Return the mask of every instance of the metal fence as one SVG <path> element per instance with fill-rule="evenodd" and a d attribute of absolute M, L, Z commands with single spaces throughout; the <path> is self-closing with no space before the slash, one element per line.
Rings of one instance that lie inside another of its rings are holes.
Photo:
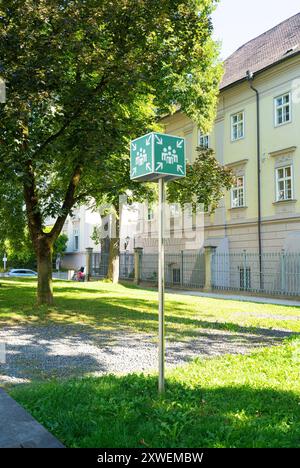
<path fill-rule="evenodd" d="M 248 253 L 245 251 L 241 253 L 214 253 L 212 257 L 212 284 L 214 289 L 234 290 L 254 292 L 270 294 L 293 295 L 300 295 L 300 253 L 295 253 L 278 252 L 274 253 L 263 253 L 261 257 L 261 271 L 260 268 L 260 258 L 258 253 Z"/>
<path fill-rule="evenodd" d="M 91 272 L 92 276 L 101 278 L 105 278 L 107 275 L 108 271 L 109 257 L 109 253 L 94 253 L 92 254 L 91 263 Z"/>
<path fill-rule="evenodd" d="M 91 273 L 93 277 L 102 278 L 106 278 L 108 273 L 109 257 L 109 253 L 93 253 L 91 263 Z M 134 254 L 126 253 L 120 253 L 119 258 L 119 275 L 120 279 L 124 279 L 133 280 L 134 278 Z"/>
<path fill-rule="evenodd" d="M 134 254 L 126 253 L 120 253 L 119 262 L 119 275 L 120 279 L 133 280 L 134 278 Z"/>
<path fill-rule="evenodd" d="M 165 282 L 167 286 L 178 286 L 190 288 L 203 288 L 205 283 L 205 270 L 204 253 L 199 251 L 191 252 L 186 251 L 175 254 L 165 253 Z M 141 258 L 141 281 L 158 283 L 158 254 L 143 254 Z"/>
<path fill-rule="evenodd" d="M 239 252 L 235 253 L 220 253 L 216 251 L 212 256 L 211 272 L 212 276 L 212 288 L 218 290 L 224 290 L 243 291 L 256 293 L 275 294 L 291 296 L 300 296 L 300 253 L 275 252 L 262 254 L 261 259 L 262 267 L 260 271 L 260 258 L 258 253 Z M 176 253 L 165 253 L 165 281 L 167 286 L 176 286 L 184 288 L 203 288 L 205 284 L 205 255 L 203 251 L 184 251 Z M 141 281 L 157 284 L 158 280 L 158 253 L 152 254 L 142 254 L 140 258 L 140 277 Z M 125 280 L 134 280 L 134 253 L 121 253 L 119 260 L 119 278 Z M 103 278 L 107 277 L 109 253 L 93 253 L 92 258 L 92 276 Z"/>

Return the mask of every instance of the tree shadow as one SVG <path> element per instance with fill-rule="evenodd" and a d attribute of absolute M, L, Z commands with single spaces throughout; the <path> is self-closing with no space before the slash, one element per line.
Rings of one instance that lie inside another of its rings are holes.
<path fill-rule="evenodd" d="M 214 387 L 188 386 L 172 379 L 167 381 L 165 394 L 161 399 L 157 394 L 157 377 L 141 375 L 130 375 L 123 377 L 107 376 L 32 387 L 27 391 L 25 386 L 15 390 L 12 395 L 30 410 L 35 417 L 49 429 L 65 444 L 70 447 L 142 447 L 161 448 L 238 447 L 300 447 L 300 438 L 299 420 L 300 414 L 299 395 L 288 391 L 281 391 L 270 388 L 258 388 L 248 385 L 218 386 Z"/>
<path fill-rule="evenodd" d="M 73 326 L 55 325 L 38 327 L 40 326 L 23 325 L 25 326 L 7 327 L 0 329 L 0 341 L 6 342 L 6 364 L 0 364 L 0 385 L 23 383 L 27 381 L 44 380 L 51 378 L 67 378 L 86 375 L 93 372 L 104 373 L 109 369 L 105 358 L 112 348 L 112 338 L 109 334 L 94 332 L 83 326 Z"/>
<path fill-rule="evenodd" d="M 90 320 L 89 324 L 95 324 L 99 321 L 100 324 L 120 327 L 132 327 L 139 331 L 149 333 L 156 333 L 158 319 L 157 302 L 150 299 L 128 298 L 124 297 L 120 298 L 109 297 L 93 298 L 95 299 L 84 298 L 80 304 L 80 299 L 76 298 L 57 298 L 57 305 L 58 309 L 64 307 L 65 314 L 70 317 L 78 311 L 82 311 Z M 168 300 L 166 303 L 166 309 L 165 316 L 167 331 L 170 335 L 181 339 L 198 336 L 201 330 L 211 330 L 262 336 L 266 338 L 283 339 L 295 335 L 300 333 L 281 330 L 277 330 L 252 326 L 244 326 L 231 322 L 209 321 L 191 317 L 191 318 L 180 315 L 180 311 L 186 312 L 186 304 Z M 173 312 L 176 307 L 176 313 Z"/>

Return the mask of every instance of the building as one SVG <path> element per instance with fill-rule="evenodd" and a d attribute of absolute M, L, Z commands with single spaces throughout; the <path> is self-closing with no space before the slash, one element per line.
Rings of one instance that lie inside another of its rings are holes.
<path fill-rule="evenodd" d="M 88 206 L 82 206 L 74 209 L 72 216 L 68 216 L 62 231 L 62 234 L 66 234 L 68 238 L 67 248 L 63 258 L 62 265 L 63 268 L 74 269 L 78 269 L 82 266 L 86 266 L 86 248 L 91 247 L 96 252 L 100 252 L 100 245 L 97 245 L 91 238 L 95 227 L 101 225 L 101 215 Z"/>
<path fill-rule="evenodd" d="M 225 61 L 225 73 L 221 85 L 217 113 L 213 128 L 209 135 L 204 135 L 189 118 L 179 111 L 163 120 L 164 129 L 166 133 L 185 137 L 188 158 L 191 162 L 195 158 L 197 145 L 214 148 L 218 162 L 231 168 L 236 177 L 236 181 L 230 192 L 225 195 L 214 215 L 205 215 L 205 225 L 204 236 L 200 234 L 192 241 L 184 239 L 168 239 L 167 244 L 167 251 L 178 251 L 188 249 L 199 249 L 206 245 L 216 246 L 219 252 L 241 252 L 245 250 L 258 253 L 288 251 L 300 251 L 300 12 L 241 47 Z M 157 241 L 141 234 L 137 242 L 148 253 L 156 251 Z M 147 223 L 156 223 L 155 219 L 149 210 Z"/>
<path fill-rule="evenodd" d="M 112 237 L 112 228 L 113 224 L 111 215 L 101 216 L 100 209 L 95 209 L 91 206 L 83 205 L 73 210 L 72 216 L 68 216 L 63 228 L 62 233 L 68 236 L 67 248 L 62 260 L 62 267 L 69 269 L 79 269 L 81 266 L 86 267 L 86 248 L 93 248 L 95 264 L 100 263 L 101 259 L 100 253 L 108 254 L 109 242 L 105 240 Z M 135 237 L 137 218 L 137 209 L 134 207 L 127 206 L 123 207 L 122 224 L 120 234 L 120 248 L 121 252 L 125 252 L 132 253 L 135 246 Z M 99 240 L 95 241 L 93 233 L 96 228 L 103 241 Z M 53 225 L 53 220 L 47 219 L 47 226 Z"/>

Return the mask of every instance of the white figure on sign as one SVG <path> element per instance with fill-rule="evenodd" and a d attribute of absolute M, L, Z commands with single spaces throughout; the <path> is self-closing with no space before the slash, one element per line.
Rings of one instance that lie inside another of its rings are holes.
<path fill-rule="evenodd" d="M 164 161 L 171 165 L 178 163 L 178 157 L 177 153 L 175 149 L 172 150 L 172 148 L 170 145 L 167 149 L 166 146 L 163 150 L 162 155 L 162 161 Z"/>
<path fill-rule="evenodd" d="M 143 166 L 147 161 L 147 154 L 145 149 L 142 149 L 137 152 L 136 163 L 137 166 Z"/>

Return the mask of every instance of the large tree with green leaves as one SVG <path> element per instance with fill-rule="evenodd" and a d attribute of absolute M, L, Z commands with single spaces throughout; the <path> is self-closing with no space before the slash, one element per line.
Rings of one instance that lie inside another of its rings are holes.
<path fill-rule="evenodd" d="M 210 16 L 216 0 L 2 0 L 0 4 L 0 72 L 7 85 L 7 102 L 0 105 L 0 181 L 11 181 L 11 197 L 22 195 L 26 209 L 28 227 L 38 262 L 38 303 L 52 303 L 52 252 L 54 243 L 61 231 L 67 216 L 75 205 L 93 197 L 98 200 L 105 194 L 121 192 L 134 186 L 129 180 L 128 161 L 129 140 L 152 128 L 154 120 L 178 106 L 205 130 L 213 120 L 221 71 L 216 59 L 216 48 L 211 38 L 212 28 Z M 45 219 L 50 216 L 56 220 L 50 232 L 45 231 Z"/>

